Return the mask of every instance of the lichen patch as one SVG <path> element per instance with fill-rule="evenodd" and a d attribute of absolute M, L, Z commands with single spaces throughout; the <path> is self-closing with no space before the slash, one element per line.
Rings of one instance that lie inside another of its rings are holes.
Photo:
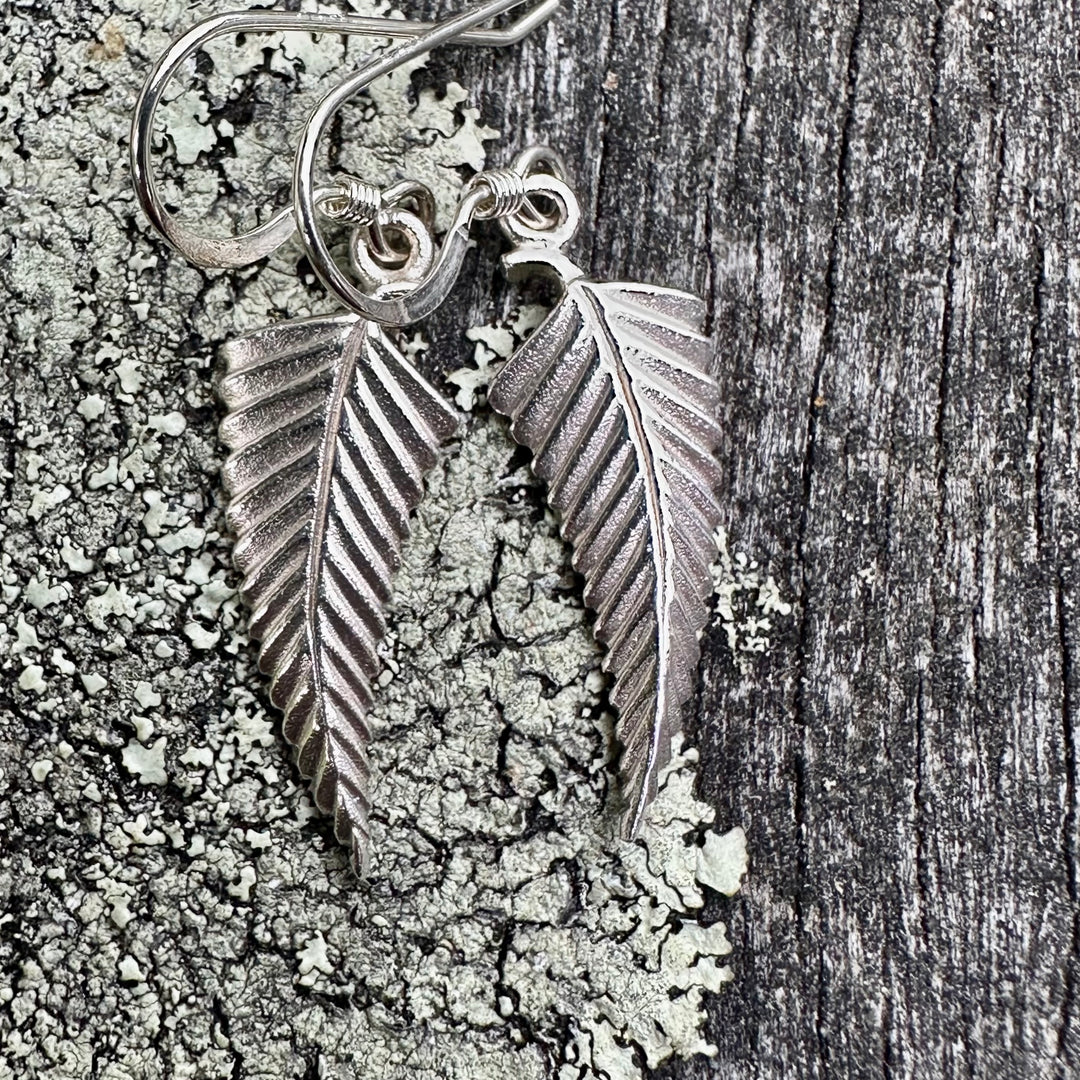
<path fill-rule="evenodd" d="M 614 729 L 589 619 L 556 526 L 501 422 L 482 408 L 485 379 L 543 312 L 527 309 L 471 337 L 487 372 L 469 388 L 474 414 L 458 448 L 436 467 L 402 560 L 374 716 L 375 852 L 371 881 L 360 884 L 288 757 L 247 637 L 223 514 L 214 379 L 216 348 L 226 335 L 328 308 L 294 243 L 252 271 L 219 274 L 191 268 L 152 237 L 135 207 L 125 157 L 131 108 L 148 60 L 199 12 L 178 0 L 56 7 L 49 25 L 15 11 L 6 27 L 4 113 L 0 154 L 20 195 L 4 225 L 0 283 L 19 303 L 6 309 L 7 364 L 15 391 L 0 400 L 12 457 L 3 464 L 7 503 L 0 541 L 0 668 L 11 704 L 0 715 L 0 962 L 13 977 L 0 987 L 0 1077 L 258 1077 L 591 1079 L 635 1080 L 653 1062 L 711 1052 L 703 1033 L 706 997 L 731 977 L 727 931 L 713 917 L 746 868 L 740 836 L 694 795 L 695 753 L 680 746 L 642 839 L 631 845 L 615 840 Z M 288 174 L 296 127 L 336 71 L 352 70 L 371 45 L 303 35 L 247 36 L 191 62 L 164 115 L 158 167 L 165 198 L 208 232 L 239 228 L 269 210 Z M 335 132 L 344 167 L 379 184 L 410 174 L 430 183 L 445 214 L 459 191 L 461 166 L 482 167 L 491 135 L 462 88 L 411 95 L 413 68 L 376 87 Z"/>

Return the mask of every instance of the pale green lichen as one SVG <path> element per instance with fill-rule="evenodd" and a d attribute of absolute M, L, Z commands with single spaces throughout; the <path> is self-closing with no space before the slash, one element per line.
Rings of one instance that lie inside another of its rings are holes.
<path fill-rule="evenodd" d="M 753 654 L 766 653 L 771 646 L 770 635 L 773 631 L 775 618 L 788 619 L 793 611 L 791 603 L 783 599 L 774 577 L 765 573 L 757 562 L 742 552 L 729 553 L 727 530 L 720 528 L 716 534 L 718 557 L 713 567 L 714 588 L 717 596 L 716 617 L 724 631 L 730 651 L 739 669 L 744 672 L 750 672 Z"/>
<path fill-rule="evenodd" d="M 131 105 L 146 64 L 176 30 L 212 8 L 171 0 L 95 7 L 93 0 L 42 35 L 30 18 L 11 18 L 11 86 L 36 86 L 35 97 L 0 94 L 0 107 L 21 122 L 0 132 L 2 182 L 22 194 L 1 235 L 4 284 L 22 313 L 7 327 L 21 410 L 8 419 L 15 456 L 0 556 L 0 667 L 18 706 L 0 716 L 0 957 L 14 978 L 0 989 L 0 1078 L 70 1078 L 245 1077 L 438 1078 L 637 1078 L 648 1063 L 710 1051 L 702 1035 L 705 996 L 730 977 L 724 926 L 701 918 L 707 890 L 734 891 L 746 864 L 741 831 L 715 831 L 713 811 L 693 796 L 694 753 L 679 751 L 639 844 L 614 840 L 613 741 L 595 646 L 563 545 L 501 422 L 478 410 L 456 454 L 436 468 L 402 566 L 375 715 L 377 784 L 373 881 L 360 885 L 286 759 L 247 638 L 222 521 L 211 373 L 220 336 L 327 306 L 297 275 L 298 248 L 287 245 L 257 274 L 205 274 L 168 255 L 135 215 L 123 154 Z M 251 221 L 287 177 L 292 128 L 335 71 L 357 61 L 364 47 L 289 35 L 221 44 L 164 118 L 170 137 L 159 164 L 166 194 L 209 230 Z M 379 183 L 406 173 L 427 179 L 444 209 L 454 201 L 460 165 L 482 166 L 488 130 L 457 86 L 408 102 L 406 70 L 342 124 L 344 165 Z M 539 317 L 533 308 L 473 337 L 482 362 L 505 354 Z M 236 127 L 220 109 L 240 97 L 254 104 L 255 123 Z M 226 139 L 236 151 L 180 170 L 181 161 Z M 458 388 L 482 404 L 483 379 Z"/>

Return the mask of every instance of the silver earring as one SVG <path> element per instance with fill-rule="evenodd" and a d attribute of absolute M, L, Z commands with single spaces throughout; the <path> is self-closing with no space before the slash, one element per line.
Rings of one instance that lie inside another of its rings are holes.
<path fill-rule="evenodd" d="M 259 667 L 270 679 L 270 700 L 284 712 L 284 735 L 295 746 L 301 774 L 311 779 L 316 805 L 334 818 L 336 837 L 349 847 L 356 873 L 366 874 L 370 850 L 369 710 L 380 661 L 376 650 L 386 631 L 384 612 L 412 512 L 423 497 L 424 475 L 459 425 L 456 413 L 394 346 L 385 328 L 406 325 L 430 313 L 445 299 L 461 267 L 473 218 L 486 216 L 492 192 L 482 183 L 467 186 L 447 236 L 437 251 L 432 238 L 433 198 L 424 185 L 409 181 L 383 191 L 348 176 L 325 188 L 314 185 L 314 164 L 319 139 L 336 112 L 373 80 L 418 55 L 449 42 L 502 45 L 516 41 L 551 15 L 559 0 L 544 0 L 504 30 L 477 30 L 479 26 L 525 0 L 492 0 L 436 25 L 394 20 L 265 11 L 238 12 L 209 18 L 174 43 L 153 70 L 137 103 L 132 132 L 132 174 L 140 204 L 154 227 L 189 260 L 204 267 L 240 267 L 270 254 L 298 228 L 309 258 L 323 283 L 348 309 L 339 315 L 288 322 L 251 333 L 225 346 L 220 394 L 228 410 L 220 437 L 231 451 L 224 467 L 229 523 L 236 536 L 234 562 L 244 576 L 240 592 L 251 609 L 249 635 L 260 642 Z M 209 238 L 193 233 L 170 216 L 161 202 L 150 167 L 153 117 L 170 77 L 193 51 L 220 34 L 290 29 L 406 38 L 404 43 L 369 61 L 317 105 L 304 128 L 295 160 L 292 204 L 261 226 L 237 237 Z M 360 288 L 334 262 L 322 231 L 326 218 L 353 227 L 349 253 Z"/>
<path fill-rule="evenodd" d="M 503 258 L 512 275 L 537 267 L 556 277 L 564 294 L 548 318 L 502 368 L 489 388 L 488 403 L 510 418 L 513 437 L 534 452 L 533 469 L 548 485 L 549 503 L 561 516 L 562 535 L 573 545 L 573 564 L 586 580 L 584 600 L 597 614 L 596 637 L 607 649 L 603 667 L 614 676 L 611 698 L 620 712 L 616 730 L 624 749 L 619 773 L 627 803 L 623 833 L 633 838 L 656 791 L 658 773 L 669 761 L 671 738 L 680 729 L 682 707 L 693 694 L 715 549 L 714 534 L 722 516 L 717 499 L 720 475 L 714 452 L 718 444 L 719 387 L 711 372 L 712 344 L 702 332 L 706 311 L 701 299 L 681 291 L 634 284 L 593 281 L 560 250 L 579 228 L 580 210 L 559 158 L 549 149 L 527 150 L 502 176 L 508 212 L 499 222 L 516 247 Z"/>

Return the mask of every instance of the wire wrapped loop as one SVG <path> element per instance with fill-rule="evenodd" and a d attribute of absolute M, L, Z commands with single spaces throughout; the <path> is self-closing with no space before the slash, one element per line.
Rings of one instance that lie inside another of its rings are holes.
<path fill-rule="evenodd" d="M 346 174 L 336 179 L 337 192 L 331 197 L 322 202 L 321 209 L 324 214 L 334 220 L 360 226 L 369 226 L 374 223 L 383 207 L 383 194 L 379 188 L 367 182 L 353 176 Z"/>
<path fill-rule="evenodd" d="M 528 202 L 524 176 L 513 168 L 487 170 L 474 177 L 465 190 L 486 190 L 487 197 L 479 206 L 475 216 L 481 220 L 500 219 L 518 214 Z"/>

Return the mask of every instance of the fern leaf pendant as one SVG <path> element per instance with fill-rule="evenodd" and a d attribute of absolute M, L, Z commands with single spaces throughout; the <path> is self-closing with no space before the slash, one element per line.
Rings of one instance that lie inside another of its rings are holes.
<path fill-rule="evenodd" d="M 585 601 L 597 614 L 596 637 L 607 648 L 603 667 L 614 676 L 612 699 L 619 712 L 617 731 L 624 748 L 620 773 L 628 805 L 623 825 L 627 838 L 636 835 L 670 753 L 671 736 L 680 728 L 682 707 L 693 694 L 700 652 L 698 637 L 707 620 L 715 530 L 722 516 L 716 494 L 722 478 L 714 454 L 719 441 L 719 386 L 711 374 L 711 341 L 701 333 L 706 308 L 700 299 L 680 291 L 630 284 L 593 282 L 552 246 L 524 246 L 505 256 L 509 268 L 540 264 L 559 277 L 565 293 L 547 319 L 497 374 L 488 394 L 492 407 L 510 417 L 513 436 L 534 452 L 533 471 L 549 485 L 549 503 L 561 514 L 563 535 L 573 546 L 573 565 L 586 578 Z"/>
<path fill-rule="evenodd" d="M 412 512 L 422 498 L 424 473 L 435 463 L 438 448 L 457 431 L 457 415 L 407 361 L 378 325 L 349 314 L 284 323 L 254 332 L 223 347 L 226 370 L 218 389 L 229 411 L 221 426 L 221 438 L 231 451 L 223 470 L 229 497 L 227 519 L 237 539 L 233 561 L 244 576 L 241 592 L 250 609 L 250 635 L 260 642 L 259 668 L 270 677 L 270 699 L 284 714 L 284 735 L 296 748 L 300 772 L 311 780 L 316 805 L 334 818 L 336 837 L 350 848 L 354 867 L 362 877 L 368 866 L 370 791 L 367 713 L 381 665 L 376 650 L 386 631 L 384 612 Z"/>

